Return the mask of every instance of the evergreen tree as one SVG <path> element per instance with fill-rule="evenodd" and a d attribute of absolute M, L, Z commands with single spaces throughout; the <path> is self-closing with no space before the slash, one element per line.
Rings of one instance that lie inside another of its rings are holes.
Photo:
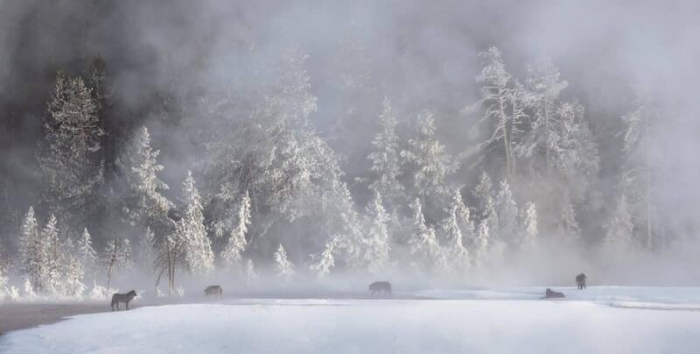
<path fill-rule="evenodd" d="M 325 247 L 318 261 L 309 267 L 316 272 L 319 278 L 323 277 L 330 273 L 331 269 L 335 266 L 335 262 L 334 251 L 337 246 L 338 242 L 337 238 L 333 238 L 327 242 Z"/>
<path fill-rule="evenodd" d="M 413 192 L 422 199 L 431 198 L 440 201 L 447 197 L 449 190 L 446 180 L 447 176 L 457 169 L 457 164 L 452 162 L 451 157 L 445 153 L 445 147 L 436 139 L 434 120 L 432 113 L 428 112 L 419 115 L 417 129 L 415 136 L 408 141 L 409 148 L 401 152 L 401 156 L 408 165 L 413 166 Z"/>
<path fill-rule="evenodd" d="M 523 245 L 528 246 L 532 245 L 537 242 L 538 234 L 538 228 L 537 211 L 535 203 L 527 202 L 524 207 L 523 224 L 523 229 L 524 231 L 522 243 Z"/>
<path fill-rule="evenodd" d="M 488 222 L 484 219 L 479 225 L 477 233 L 477 237 L 472 258 L 477 265 L 482 265 L 485 259 L 486 253 L 489 246 L 490 240 L 490 230 Z"/>
<path fill-rule="evenodd" d="M 657 103 L 652 101 L 646 93 L 638 91 L 634 110 L 622 117 L 624 129 L 621 133 L 623 137 L 623 151 L 625 155 L 624 168 L 622 179 L 623 187 L 628 198 L 630 211 L 633 215 L 633 221 L 637 222 L 638 228 L 642 233 L 642 247 L 650 251 L 656 244 L 655 237 L 659 230 L 656 224 L 656 215 L 654 181 L 655 175 L 654 162 L 661 158 L 658 156 L 659 146 L 657 132 L 662 113 Z"/>
<path fill-rule="evenodd" d="M 128 186 L 128 190 L 123 209 L 125 220 L 133 226 L 153 226 L 159 220 L 166 218 L 168 212 L 174 205 L 162 195 L 163 191 L 168 190 L 169 186 L 158 178 L 158 173 L 163 170 L 163 166 L 157 163 L 157 159 L 160 152 L 151 148 L 150 141 L 150 135 L 147 127 L 142 127 L 128 147 L 124 155 L 120 160 L 119 164 L 124 172 Z"/>
<path fill-rule="evenodd" d="M 464 237 L 461 225 L 465 225 L 464 220 L 460 220 L 466 208 L 462 201 L 459 189 L 453 195 L 450 207 L 448 211 L 448 217 L 442 224 L 441 230 L 445 240 L 445 251 L 450 270 L 458 274 L 461 274 L 468 270 L 470 261 L 468 251 L 463 243 Z M 468 208 L 467 210 L 467 223 L 468 221 Z M 473 233 L 473 224 L 472 231 Z"/>
<path fill-rule="evenodd" d="M 389 216 L 384 207 L 382 201 L 382 195 L 377 192 L 372 200 L 367 206 L 366 211 L 367 223 L 369 228 L 365 256 L 368 266 L 368 270 L 373 273 L 379 273 L 386 269 L 389 263 L 390 239 L 388 228 Z"/>
<path fill-rule="evenodd" d="M 513 244 L 517 243 L 516 237 L 517 233 L 518 218 L 519 214 L 517 205 L 513 198 L 509 183 L 504 179 L 500 184 L 500 188 L 495 200 L 495 206 L 498 217 L 498 232 L 501 240 L 507 243 Z"/>
<path fill-rule="evenodd" d="M 248 230 L 247 228 L 250 223 L 251 214 L 250 211 L 250 198 L 248 192 L 246 192 L 241 201 L 238 210 L 238 224 L 232 231 L 227 244 L 221 256 L 228 267 L 236 267 L 242 270 L 241 266 L 242 258 L 241 254 L 244 250 L 247 244 L 246 238 L 245 236 Z"/>
<path fill-rule="evenodd" d="M 96 272 L 97 262 L 97 254 L 93 247 L 91 235 L 89 233 L 87 228 L 85 228 L 80 239 L 78 240 L 77 251 L 77 257 L 76 261 L 80 263 L 84 270 L 91 273 L 91 275 L 94 279 L 94 273 Z"/>
<path fill-rule="evenodd" d="M 40 284 L 42 277 L 44 262 L 44 241 L 39 232 L 38 222 L 35 217 L 33 207 L 30 207 L 26 215 L 22 224 L 19 253 L 20 253 L 22 272 L 35 284 Z"/>
<path fill-rule="evenodd" d="M 554 140 L 559 133 L 557 128 L 556 115 L 557 106 L 560 94 L 569 84 L 565 81 L 560 79 L 560 74 L 558 69 L 552 62 L 550 58 L 528 68 L 528 77 L 526 81 L 532 100 L 531 107 L 533 112 L 529 140 L 526 144 L 520 145 L 523 147 L 522 152 L 528 156 L 537 150 L 543 150 L 546 172 L 549 172 L 552 162 L 552 156 L 551 151 L 555 146 Z"/>
<path fill-rule="evenodd" d="M 289 280 L 293 277 L 294 273 L 294 267 L 292 263 L 287 259 L 287 255 L 284 247 L 280 244 L 277 250 L 274 255 L 274 260 L 275 260 L 277 276 L 284 278 L 285 280 Z"/>
<path fill-rule="evenodd" d="M 404 188 L 398 179 L 401 173 L 401 164 L 399 146 L 399 138 L 396 132 L 397 121 L 389 100 L 385 98 L 383 104 L 383 111 L 379 117 L 381 129 L 376 135 L 372 143 L 372 151 L 367 158 L 372 162 L 371 170 L 375 175 L 374 180 L 369 184 L 369 189 L 376 193 L 380 193 L 391 206 L 390 210 L 394 210 L 398 204 L 403 202 L 404 196 Z"/>
<path fill-rule="evenodd" d="M 40 288 L 53 294 L 57 294 L 60 292 L 62 279 L 61 268 L 61 261 L 62 253 L 56 217 L 52 214 L 42 232 L 43 246 L 43 252 L 41 272 Z"/>
<path fill-rule="evenodd" d="M 203 209 L 200 196 L 195 186 L 195 182 L 190 170 L 183 186 L 185 198 L 185 209 L 183 217 L 178 224 L 177 230 L 179 236 L 184 242 L 186 262 L 190 271 L 195 274 L 205 274 L 213 269 L 214 261 L 214 256 L 211 247 L 211 241 L 207 236 L 207 232 L 204 223 Z"/>
<path fill-rule="evenodd" d="M 101 151 L 101 137 L 104 133 L 99 124 L 96 105 L 91 94 L 91 90 L 80 77 L 70 78 L 59 72 L 48 109 L 49 114 L 44 124 L 46 144 L 39 158 L 39 163 L 46 181 L 43 199 L 50 211 L 73 226 L 84 223 L 87 217 L 96 211 L 96 203 L 98 190 L 103 182 L 103 169 L 104 161 Z"/>
<path fill-rule="evenodd" d="M 435 232 L 433 228 L 426 225 L 421 206 L 420 201 L 417 197 L 409 206 L 413 213 L 412 222 L 412 233 L 409 242 L 410 250 L 411 254 L 415 257 L 414 264 L 419 270 L 436 273 L 440 273 L 445 271 L 447 267 L 446 261 L 444 253 L 437 240 Z"/>
<path fill-rule="evenodd" d="M 483 171 L 480 177 L 479 182 L 472 192 L 472 194 L 476 200 L 478 204 L 478 209 L 482 218 L 486 216 L 487 205 L 489 199 L 492 195 L 492 188 L 493 188 L 491 180 L 487 172 Z"/>
<path fill-rule="evenodd" d="M 517 96 L 524 91 L 513 88 L 511 75 L 506 71 L 500 51 L 495 46 L 479 54 L 484 60 L 484 67 L 475 80 L 482 85 L 480 89 L 481 99 L 474 105 L 464 110 L 469 111 L 479 108 L 483 108 L 483 114 L 478 123 L 488 123 L 488 137 L 478 146 L 482 151 L 487 152 L 499 146 L 503 147 L 504 167 L 504 172 L 508 177 L 515 172 L 515 159 L 513 150 L 515 130 L 520 122 L 518 111 L 512 103 L 517 102 Z"/>

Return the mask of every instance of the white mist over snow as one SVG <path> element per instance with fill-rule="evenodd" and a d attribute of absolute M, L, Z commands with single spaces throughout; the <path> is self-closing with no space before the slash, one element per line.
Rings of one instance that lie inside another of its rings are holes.
<path fill-rule="evenodd" d="M 676 353 L 696 353 L 700 345 L 700 288 L 629 288 L 607 287 L 585 292 L 564 289 L 569 298 L 563 301 L 536 300 L 541 293 L 532 288 L 448 293 L 430 293 L 444 299 L 408 300 L 391 299 L 355 300 L 298 299 L 294 300 L 229 300 L 222 303 L 145 307 L 130 311 L 79 316 L 57 324 L 11 333 L 0 339 L 0 352 L 7 353 L 97 353 L 443 353 Z M 662 312 L 663 308 L 679 310 Z"/>

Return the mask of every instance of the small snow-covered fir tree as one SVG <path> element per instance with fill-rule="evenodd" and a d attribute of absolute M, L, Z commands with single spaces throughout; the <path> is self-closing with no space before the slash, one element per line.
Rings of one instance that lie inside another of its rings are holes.
<path fill-rule="evenodd" d="M 529 202 L 524 205 L 523 226 L 523 230 L 524 230 L 522 242 L 523 246 L 531 246 L 537 242 L 538 234 L 538 228 L 537 211 L 536 206 L 533 202 Z"/>
<path fill-rule="evenodd" d="M 82 265 L 86 273 L 90 274 L 90 278 L 94 278 L 96 270 L 97 264 L 97 254 L 93 247 L 92 243 L 92 239 L 90 234 L 87 228 L 85 228 L 81 236 L 78 240 L 77 249 L 77 259 Z"/>
<path fill-rule="evenodd" d="M 246 192 L 242 199 L 238 208 L 238 220 L 237 224 L 233 229 L 224 250 L 221 255 L 227 267 L 233 267 L 241 270 L 242 255 L 241 255 L 247 245 L 246 236 L 248 225 L 251 223 L 250 202 L 249 192 Z"/>
<path fill-rule="evenodd" d="M 52 214 L 42 232 L 41 238 L 44 240 L 43 248 L 43 263 L 41 275 L 41 289 L 53 294 L 60 294 L 64 279 L 62 279 L 61 269 L 62 253 L 56 217 Z"/>
<path fill-rule="evenodd" d="M 476 265 L 480 266 L 484 263 L 486 256 L 487 250 L 489 246 L 490 238 L 490 234 L 489 223 L 484 220 L 479 224 L 476 237 L 476 243 L 472 255 L 472 259 Z"/>
<path fill-rule="evenodd" d="M 441 230 L 445 243 L 445 252 L 450 271 L 460 274 L 464 273 L 469 267 L 469 254 L 468 249 L 464 246 L 463 241 L 464 237 L 461 225 L 464 225 L 464 220 L 460 220 L 460 216 L 463 216 L 465 207 L 462 201 L 460 191 L 456 190 L 453 196 L 449 210 L 447 219 L 442 222 Z M 468 210 L 467 213 L 467 223 L 468 221 Z"/>
<path fill-rule="evenodd" d="M 436 234 L 434 229 L 426 225 L 420 201 L 417 197 L 410 205 L 413 214 L 412 221 L 412 233 L 409 241 L 410 251 L 414 259 L 414 265 L 422 271 L 437 273 L 444 272 L 447 268 L 447 262 L 444 253 L 437 240 Z"/>
<path fill-rule="evenodd" d="M 375 193 L 374 197 L 366 207 L 366 214 L 368 227 L 368 231 L 366 240 L 367 244 L 365 258 L 368 264 L 368 270 L 373 273 L 377 274 L 385 270 L 389 263 L 390 239 L 388 228 L 389 216 L 384 208 L 381 193 Z"/>
<path fill-rule="evenodd" d="M 177 230 L 180 237 L 184 240 L 185 254 L 187 265 L 191 272 L 195 274 L 205 274 L 212 270 L 214 265 L 214 256 L 211 247 L 211 241 L 208 237 L 204 223 L 203 208 L 199 194 L 196 188 L 194 179 L 190 170 L 183 186 L 186 204 L 183 218 L 179 221 Z"/>
<path fill-rule="evenodd" d="M 334 237 L 326 243 L 324 250 L 316 263 L 314 263 L 310 266 L 311 270 L 315 271 L 319 278 L 325 277 L 331 270 L 335 265 L 335 261 L 334 252 L 338 242 L 336 237 Z"/>
<path fill-rule="evenodd" d="M 492 196 L 492 188 L 493 188 L 491 180 L 487 172 L 483 171 L 480 177 L 479 182 L 472 192 L 472 194 L 476 200 L 478 204 L 477 204 L 480 215 L 481 218 L 486 217 L 487 213 L 487 208 L 489 200 Z"/>
<path fill-rule="evenodd" d="M 401 165 L 399 145 L 399 138 L 396 132 L 397 121 L 389 100 L 385 98 L 383 104 L 383 110 L 379 117 L 381 129 L 376 135 L 372 143 L 372 151 L 367 158 L 372 162 L 371 170 L 374 174 L 374 180 L 370 183 L 369 188 L 373 192 L 381 194 L 390 205 L 390 210 L 394 210 L 403 200 L 404 186 L 399 182 L 398 178 L 401 173 Z"/>
<path fill-rule="evenodd" d="M 285 251 L 284 247 L 280 244 L 277 250 L 274 255 L 277 276 L 281 277 L 287 280 L 291 279 L 294 275 L 294 267 L 292 263 L 288 260 L 286 251 Z"/>
<path fill-rule="evenodd" d="M 44 241 L 39 232 L 39 227 L 34 212 L 33 207 L 30 207 L 23 221 L 22 225 L 20 241 L 20 263 L 23 273 L 27 275 L 29 279 L 36 284 L 40 284 L 42 277 L 45 256 L 44 249 Z"/>
<path fill-rule="evenodd" d="M 500 182 L 500 188 L 495 200 L 495 206 L 498 216 L 499 223 L 498 228 L 499 235 L 502 241 L 512 244 L 517 244 L 517 235 L 518 216 L 519 216 L 517 204 L 513 198 L 509 183 L 505 180 Z"/>
<path fill-rule="evenodd" d="M 67 264 L 64 273 L 64 280 L 65 284 L 63 292 L 65 295 L 81 299 L 86 289 L 84 282 L 83 284 L 84 270 L 83 264 L 75 257 L 70 254 L 67 258 Z"/>

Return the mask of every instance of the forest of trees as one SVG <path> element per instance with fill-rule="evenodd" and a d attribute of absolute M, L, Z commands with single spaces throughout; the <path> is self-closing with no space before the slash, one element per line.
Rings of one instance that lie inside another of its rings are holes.
<path fill-rule="evenodd" d="M 105 292 L 119 275 L 138 271 L 151 279 L 159 291 L 176 293 L 182 277 L 202 277 L 215 272 L 249 285 L 262 273 L 288 280 L 300 276 L 324 278 L 336 274 L 364 274 L 380 277 L 398 273 L 451 278 L 467 284 L 473 273 L 521 254 L 534 254 L 545 244 L 592 258 L 650 252 L 668 247 L 671 242 L 657 211 L 655 155 L 659 151 L 656 125 L 665 112 L 643 89 L 627 102 L 628 112 L 612 117 L 613 123 L 601 125 L 574 92 L 552 58 L 516 64 L 527 69 L 511 71 L 507 52 L 485 45 L 478 55 L 478 75 L 461 79 L 475 90 L 476 98 L 465 95 L 446 107 L 435 101 L 412 101 L 382 90 L 364 63 L 362 40 L 352 38 L 340 44 L 343 55 L 337 71 L 334 89 L 319 93 L 307 53 L 301 45 L 274 50 L 247 45 L 238 49 L 260 59 L 237 65 L 232 82 L 214 82 L 205 66 L 161 81 L 153 92 L 135 105 L 126 101 L 129 86 L 117 81 L 108 58 L 88 54 L 62 67 L 42 68 L 39 81 L 16 91 L 25 95 L 3 95 L 3 158 L 0 184 L 0 291 L 29 296 L 40 293 L 68 296 Z"/>

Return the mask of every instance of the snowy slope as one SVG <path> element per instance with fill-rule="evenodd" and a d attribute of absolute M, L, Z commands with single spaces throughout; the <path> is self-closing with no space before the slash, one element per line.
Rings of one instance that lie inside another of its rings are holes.
<path fill-rule="evenodd" d="M 228 300 L 219 304 L 197 304 L 139 308 L 131 311 L 78 316 L 56 324 L 12 333 L 0 338 L 0 352 L 7 353 L 71 353 L 372 353 L 675 353 L 696 353 L 700 345 L 700 311 L 657 311 L 617 308 L 586 301 L 478 300 L 258 300 Z"/>

